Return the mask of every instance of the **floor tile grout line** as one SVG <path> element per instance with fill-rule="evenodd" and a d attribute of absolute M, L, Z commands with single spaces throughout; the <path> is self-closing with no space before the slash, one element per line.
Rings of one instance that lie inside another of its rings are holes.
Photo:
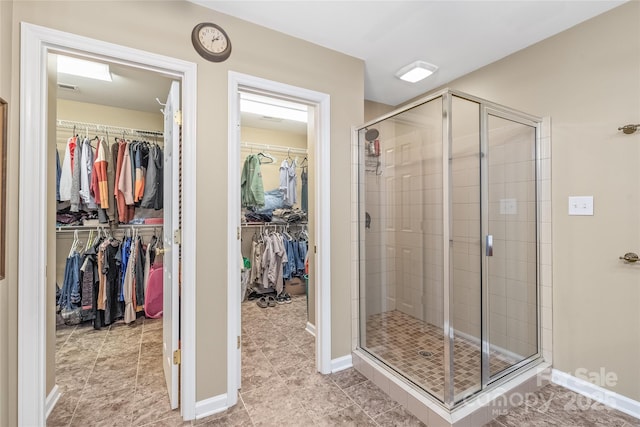
<path fill-rule="evenodd" d="M 61 350 L 65 348 L 70 338 L 78 327 L 78 325 L 74 325 L 73 329 L 72 330 L 66 337 L 60 349 Z M 78 401 L 74 407 L 71 417 L 69 418 L 69 422 L 66 426 L 70 426 L 74 415 L 80 400 L 78 397 Z M 56 359 L 55 365 L 56 363 L 56 367 L 57 369 L 59 363 Z M 66 392 L 62 392 L 60 396 L 61 397 Z M 56 347 L 56 357 L 57 355 L 58 350 Z M 79 393 L 82 394 L 82 392 Z"/>
<path fill-rule="evenodd" d="M 338 388 L 347 398 L 349 400 L 366 415 L 373 420 L 355 400 L 341 387 L 331 378 L 329 378 L 332 382 L 332 383 L 338 387 Z M 344 408 L 341 408 L 331 413 L 327 414 L 320 418 L 323 418 L 339 412 L 346 409 L 351 405 L 348 406 Z M 327 374 L 328 377 L 332 374 Z M 375 421 L 373 422 L 377 425 L 378 425 Z"/>
<path fill-rule="evenodd" d="M 80 392 L 80 395 L 76 404 L 71 418 L 69 424 L 70 426 L 73 422 L 74 417 L 75 418 L 78 407 L 83 397 L 85 388 L 87 387 L 88 382 L 92 375 L 96 365 L 97 361 L 100 356 L 103 347 L 107 337 L 111 329 L 111 325 L 109 325 L 107 330 L 103 338 L 99 348 L 96 354 L 96 356 L 87 376 L 84 384 Z M 77 329 L 77 325 L 74 331 L 75 333 Z"/>
<path fill-rule="evenodd" d="M 136 370 L 136 378 L 134 386 L 133 399 L 135 404 L 135 400 L 138 388 L 138 379 L 140 371 L 140 363 L 142 351 L 142 347 L 144 330 L 144 319 L 142 322 L 139 341 L 138 350 L 138 356 Z M 131 411 L 130 420 L 130 425 L 133 425 L 134 408 L 132 407 Z"/>

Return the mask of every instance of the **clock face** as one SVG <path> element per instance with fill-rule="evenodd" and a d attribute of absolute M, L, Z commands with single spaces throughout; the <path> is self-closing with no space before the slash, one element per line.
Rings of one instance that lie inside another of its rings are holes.
<path fill-rule="evenodd" d="M 219 30 L 214 27 L 205 26 L 199 30 L 198 37 L 202 46 L 207 50 L 213 53 L 218 54 L 222 53 L 227 47 L 228 43 L 226 36 Z"/>
<path fill-rule="evenodd" d="M 213 23 L 200 23 L 193 28 L 192 35 L 192 42 L 195 49 L 202 57 L 209 61 L 216 62 L 220 62 L 225 60 L 230 56 L 232 47 L 231 42 L 225 31 L 219 26 Z"/>

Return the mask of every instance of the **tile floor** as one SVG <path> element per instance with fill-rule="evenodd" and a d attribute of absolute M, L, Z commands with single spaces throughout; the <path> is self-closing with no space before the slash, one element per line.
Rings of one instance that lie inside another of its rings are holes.
<path fill-rule="evenodd" d="M 442 329 L 397 310 L 393 310 L 368 316 L 366 331 L 366 350 L 387 363 L 439 399 L 444 401 L 444 338 Z M 469 340 L 456 336 L 454 342 L 454 388 L 456 396 L 471 395 L 481 388 L 480 368 L 481 364 L 481 348 Z M 497 373 L 513 365 L 515 361 L 496 352 L 490 352 L 490 372 Z M 426 356 L 419 351 L 429 352 Z"/>
<path fill-rule="evenodd" d="M 605 406 L 584 396 L 580 395 L 560 386 L 553 384 L 549 384 L 536 392 L 524 396 L 524 403 L 495 418 L 492 422 L 485 424 L 485 427 L 534 427 L 541 426 L 576 427 L 593 427 L 597 426 L 618 427 L 640 427 L 640 420 L 616 410 Z"/>
<path fill-rule="evenodd" d="M 425 426 L 353 368 L 326 376 L 316 373 L 314 366 L 314 339 L 306 330 L 306 299 L 295 296 L 292 303 L 261 309 L 252 301 L 242 303 L 243 355 L 242 387 L 237 405 L 226 411 L 192 422 L 182 422 L 178 411 L 169 410 L 161 362 L 162 321 L 140 319 L 130 326 L 116 324 L 107 329 L 95 332 L 90 326 L 62 327 L 57 331 L 56 380 L 63 394 L 47 421 L 48 426 L 236 426 L 328 426 L 339 425 L 362 426 Z M 549 385 L 519 407 L 510 410 L 486 425 L 490 427 L 535 426 L 640 426 L 640 421 L 619 412 L 603 407 L 559 386 Z"/>

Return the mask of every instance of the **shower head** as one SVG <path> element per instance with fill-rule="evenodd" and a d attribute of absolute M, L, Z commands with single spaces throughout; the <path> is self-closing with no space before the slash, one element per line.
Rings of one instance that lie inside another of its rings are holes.
<path fill-rule="evenodd" d="M 368 141 L 374 141 L 379 136 L 379 132 L 377 129 L 373 128 L 369 129 L 367 129 L 365 135 L 365 139 Z"/>
<path fill-rule="evenodd" d="M 624 134 L 632 134 L 636 132 L 640 126 L 640 124 L 629 124 L 618 128 L 618 130 L 622 130 Z"/>

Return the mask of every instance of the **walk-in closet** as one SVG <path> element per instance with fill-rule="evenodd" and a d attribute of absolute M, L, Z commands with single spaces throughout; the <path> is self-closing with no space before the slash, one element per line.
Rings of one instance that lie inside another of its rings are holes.
<path fill-rule="evenodd" d="M 56 416 L 50 418 L 67 425 L 95 425 L 107 422 L 111 425 L 138 425 L 169 418 L 180 419 L 179 411 L 172 410 L 163 368 L 163 317 L 173 313 L 164 313 L 163 285 L 166 280 L 171 247 L 166 238 L 166 214 L 173 209 L 174 197 L 180 197 L 167 182 L 167 158 L 172 155 L 173 139 L 167 139 L 166 115 L 168 94 L 179 97 L 179 84 L 158 73 L 111 63 L 90 62 L 69 56 L 49 54 L 49 118 L 50 170 L 56 170 L 49 186 L 49 263 L 55 265 L 55 297 L 51 291 L 50 303 L 56 305 L 55 316 L 47 317 L 55 326 L 48 325 L 47 351 L 55 352 L 55 359 L 48 356 L 48 376 L 62 394 L 54 409 Z M 100 420 L 100 405 L 112 405 L 130 399 L 136 402 L 133 412 L 122 411 L 121 419 Z M 92 67 L 103 68 L 104 76 L 83 74 Z"/>
<path fill-rule="evenodd" d="M 241 365 L 240 392 L 244 400 L 268 396 L 274 380 L 285 379 L 294 372 L 315 372 L 315 341 L 309 315 L 309 241 L 312 230 L 308 223 L 312 217 L 310 197 L 313 146 L 308 137 L 307 106 L 269 96 L 240 92 L 241 125 L 240 159 L 241 183 L 241 204 L 238 208 L 241 218 L 241 288 Z"/>

